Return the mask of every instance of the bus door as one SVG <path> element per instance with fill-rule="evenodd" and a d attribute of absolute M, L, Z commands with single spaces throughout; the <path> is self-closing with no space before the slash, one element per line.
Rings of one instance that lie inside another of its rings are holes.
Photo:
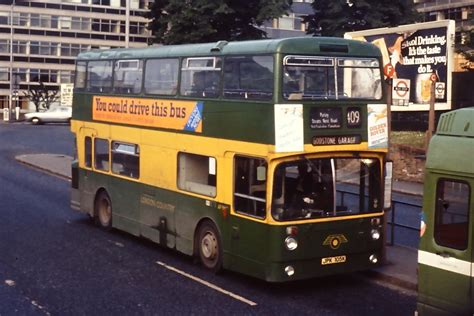
<path fill-rule="evenodd" d="M 267 242 L 268 238 L 267 233 L 268 225 L 264 223 L 266 216 L 267 203 L 266 198 L 267 194 L 266 190 L 267 184 L 267 163 L 263 158 L 250 157 L 236 154 L 233 158 L 233 200 L 232 205 L 234 214 L 230 217 L 231 251 L 240 264 L 235 267 L 238 271 L 240 267 L 248 272 L 247 267 L 263 264 L 265 260 L 268 246 Z"/>
<path fill-rule="evenodd" d="M 140 234 L 139 216 L 139 209 L 138 204 L 140 193 L 141 183 L 136 180 L 140 179 L 140 149 L 138 144 L 112 140 L 109 145 L 110 147 L 110 170 L 113 176 L 110 179 L 109 184 L 110 190 L 109 194 L 112 200 L 113 214 L 113 226 L 126 231 L 137 236 Z"/>
<path fill-rule="evenodd" d="M 431 309 L 441 310 L 449 314 L 473 314 L 473 270 L 472 263 L 474 259 L 473 248 L 474 237 L 473 228 L 470 224 L 474 215 L 472 209 L 472 182 L 443 176 L 436 179 L 436 186 L 434 191 L 425 193 L 432 196 L 425 197 L 425 206 L 426 225 L 433 225 L 433 227 L 427 227 L 425 236 L 421 239 L 419 255 L 419 303 L 421 303 L 420 314 L 430 314 Z M 426 308 L 426 313 L 421 312 Z M 424 228 L 422 222 L 422 233 Z"/>
<path fill-rule="evenodd" d="M 83 176 L 79 176 L 80 204 L 82 209 L 93 216 L 94 208 L 95 187 L 93 179 L 93 173 L 92 169 L 93 165 L 93 142 L 94 138 L 97 133 L 94 129 L 89 128 L 81 127 L 77 136 L 76 135 L 76 140 L 78 148 L 78 154 L 79 160 L 81 160 L 85 163 L 81 166 L 82 173 L 83 171 Z M 85 155 L 83 159 L 80 159 L 81 155 Z"/>

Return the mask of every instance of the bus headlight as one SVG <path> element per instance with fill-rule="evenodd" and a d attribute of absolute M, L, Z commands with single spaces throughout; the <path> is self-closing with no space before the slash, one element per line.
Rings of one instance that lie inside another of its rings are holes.
<path fill-rule="evenodd" d="M 294 275 L 295 271 L 293 267 L 291 266 L 286 266 L 288 267 L 284 267 L 286 268 L 284 269 L 287 275 L 290 276 Z"/>
<path fill-rule="evenodd" d="M 372 229 L 371 232 L 371 236 L 373 240 L 379 240 L 381 236 L 380 237 L 380 232 L 376 229 Z"/>
<path fill-rule="evenodd" d="M 374 254 L 372 254 L 371 256 L 370 254 L 369 261 L 374 264 L 378 263 L 378 259 L 376 255 Z"/>
<path fill-rule="evenodd" d="M 298 245 L 297 239 L 291 236 L 288 236 L 285 240 L 285 245 L 287 249 L 291 251 L 296 249 Z"/>

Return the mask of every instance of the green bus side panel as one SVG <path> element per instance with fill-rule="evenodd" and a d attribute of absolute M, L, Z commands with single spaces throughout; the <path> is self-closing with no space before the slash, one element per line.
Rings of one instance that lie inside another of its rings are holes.
<path fill-rule="evenodd" d="M 472 315 L 474 312 L 472 299 L 471 284 L 471 277 L 456 273 L 445 271 L 442 274 L 438 268 L 423 265 L 419 264 L 419 280 L 421 280 L 418 285 L 418 302 L 423 305 L 425 309 L 436 311 L 441 315 Z M 420 313 L 420 315 L 433 315 L 429 313 Z"/>
<path fill-rule="evenodd" d="M 202 133 L 197 133 L 181 130 L 167 130 L 173 132 L 182 133 L 241 141 L 245 141 L 264 144 L 275 144 L 275 136 L 274 105 L 273 103 L 220 100 L 199 100 L 204 103 L 203 110 Z M 311 144 L 313 136 L 352 136 L 356 135 L 360 136 L 361 142 L 367 142 L 367 103 L 351 101 L 346 101 L 344 104 L 328 102 L 316 105 L 304 104 L 303 109 L 304 143 Z M 342 120 L 342 124 L 341 128 L 328 129 L 311 129 L 311 107 L 334 108 L 341 108 Z M 92 106 L 93 94 L 82 93 L 80 94 L 74 94 L 74 104 L 78 105 L 73 108 L 73 119 L 83 121 L 88 121 L 92 122 Z M 345 126 L 347 111 L 348 107 L 359 107 L 361 111 L 361 127 L 357 128 L 349 128 Z M 133 98 L 146 98 L 138 95 Z M 154 129 L 151 127 L 141 127 L 145 129 Z M 181 100 L 191 100 L 182 98 Z"/>
<path fill-rule="evenodd" d="M 221 239 L 223 250 L 225 253 L 228 246 L 223 240 L 222 236 L 227 235 L 226 227 L 222 224 L 223 217 L 222 213 L 217 208 L 217 204 L 212 201 L 183 194 L 177 194 L 177 198 L 176 217 L 175 215 L 177 242 L 176 249 L 179 251 L 189 255 L 193 255 L 193 241 L 199 225 L 202 220 L 210 220 L 217 226 Z"/>
<path fill-rule="evenodd" d="M 89 210 L 93 209 L 94 198 L 100 190 L 104 190 L 108 193 L 111 200 L 113 215 L 112 226 L 136 236 L 141 236 L 189 255 L 193 255 L 193 244 L 194 234 L 201 220 L 208 219 L 216 224 L 223 240 L 224 253 L 229 248 L 227 226 L 223 222 L 222 212 L 217 209 L 217 204 L 211 201 L 207 204 L 205 199 L 147 186 L 134 181 L 94 172 L 88 172 L 88 178 L 84 177 L 86 170 L 81 169 L 79 179 L 81 188 L 88 187 L 89 195 L 93 196 L 87 204 L 81 203 L 81 210 L 91 214 Z M 80 195 L 84 195 L 83 189 Z"/>
<path fill-rule="evenodd" d="M 266 262 L 268 255 L 268 249 L 271 242 L 269 235 L 271 227 L 267 224 L 246 219 L 239 216 L 230 216 L 227 224 L 229 233 L 228 239 L 229 245 L 229 251 L 228 255 L 229 259 L 225 263 L 224 267 L 228 269 L 236 271 L 265 280 Z"/>

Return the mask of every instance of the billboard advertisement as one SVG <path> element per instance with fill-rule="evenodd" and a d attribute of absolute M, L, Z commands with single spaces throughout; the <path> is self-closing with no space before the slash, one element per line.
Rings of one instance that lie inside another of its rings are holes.
<path fill-rule="evenodd" d="M 346 33 L 344 38 L 359 40 L 372 43 L 380 48 L 383 56 L 384 69 L 393 69 L 390 74 L 400 83 L 395 92 L 399 94 L 407 94 L 403 103 L 398 99 L 394 99 L 391 111 L 428 111 L 429 107 L 431 83 L 430 77 L 434 72 L 438 86 L 441 82 L 445 88 L 443 93 L 436 94 L 435 110 L 451 110 L 451 88 L 454 57 L 454 44 L 455 22 L 451 20 L 438 21 L 413 24 L 390 28 L 373 29 Z M 409 83 L 406 87 L 402 83 Z"/>

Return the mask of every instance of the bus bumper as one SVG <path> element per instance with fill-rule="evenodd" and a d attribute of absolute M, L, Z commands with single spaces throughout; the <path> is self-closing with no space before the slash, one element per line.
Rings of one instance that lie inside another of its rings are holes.
<path fill-rule="evenodd" d="M 381 266 L 381 260 L 375 263 L 371 262 L 371 256 L 374 255 L 381 259 L 383 254 L 380 250 L 376 252 L 370 252 L 358 253 L 346 255 L 346 261 L 341 263 L 322 264 L 324 258 L 317 258 L 305 260 L 282 262 L 274 262 L 269 264 L 266 269 L 266 281 L 271 282 L 283 282 L 299 280 L 326 276 L 368 270 Z"/>

